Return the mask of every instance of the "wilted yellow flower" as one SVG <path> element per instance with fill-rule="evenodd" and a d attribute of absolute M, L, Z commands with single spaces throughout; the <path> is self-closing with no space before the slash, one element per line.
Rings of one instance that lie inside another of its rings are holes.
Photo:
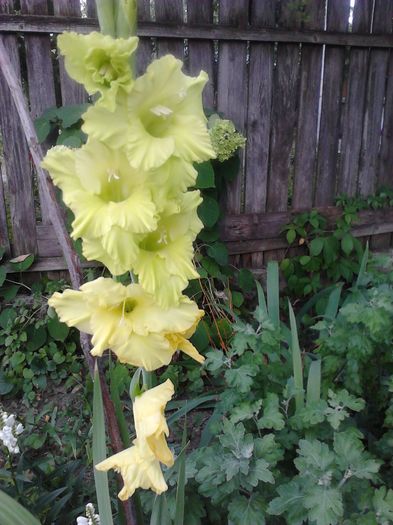
<path fill-rule="evenodd" d="M 169 364 L 174 353 L 179 349 L 201 363 L 204 359 L 191 344 L 185 345 L 183 340 L 191 335 L 203 313 L 194 302 L 182 295 L 178 305 L 165 310 L 156 304 L 153 297 L 144 291 L 140 285 L 136 284 L 125 286 L 111 279 L 102 277 L 81 286 L 80 291 L 67 290 L 62 293 L 55 293 L 48 302 L 56 311 L 60 319 L 69 326 L 74 326 L 83 331 L 92 335 L 93 348 L 90 352 L 96 356 L 101 356 L 105 350 L 110 348 L 117 356 L 121 362 L 143 367 L 150 371 Z"/>
<path fill-rule="evenodd" d="M 165 407 L 168 402 L 174 394 L 174 385 L 168 378 L 164 383 L 146 391 L 141 395 L 136 397 L 133 405 L 134 421 L 137 438 L 145 440 L 157 459 L 162 463 L 169 467 L 173 465 L 174 461 L 173 455 L 167 445 L 166 438 L 169 434 L 168 426 L 164 415 Z"/>
<path fill-rule="evenodd" d="M 155 230 L 157 223 L 157 212 L 147 180 L 149 175 L 131 167 L 125 155 L 108 147 L 102 143 L 92 140 L 78 150 L 58 146 L 49 150 L 42 164 L 49 172 L 55 184 L 62 189 L 64 203 L 69 206 L 75 215 L 75 219 L 72 224 L 72 238 L 82 237 L 87 242 L 83 249 L 87 258 L 102 261 L 114 275 L 121 274 L 131 269 L 134 261 L 138 255 L 137 234 L 147 233 Z"/>
<path fill-rule="evenodd" d="M 99 104 L 113 111 L 116 105 L 116 98 L 121 88 L 125 93 L 131 91 L 133 80 L 130 64 L 130 58 L 137 48 L 138 38 L 132 37 L 125 39 L 119 38 L 115 39 L 107 35 L 96 32 L 83 35 L 72 32 L 67 32 L 59 35 L 57 42 L 61 52 L 65 57 L 65 66 L 69 75 L 78 82 L 84 85 L 89 94 L 101 93 Z"/>
<path fill-rule="evenodd" d="M 159 462 L 151 450 L 146 441 L 137 439 L 133 441 L 133 446 L 104 460 L 94 467 L 100 471 L 107 471 L 113 468 L 123 476 L 124 485 L 118 496 L 121 500 L 125 500 L 132 496 L 137 488 L 147 489 L 151 489 L 159 494 L 167 490 L 167 485 L 163 476 Z"/>
<path fill-rule="evenodd" d="M 171 55 L 167 55 L 155 61 L 148 66 L 146 73 L 135 80 L 133 87 L 119 111 L 119 120 L 111 117 L 105 118 L 105 109 L 93 106 L 83 117 L 85 121 L 83 128 L 85 132 L 100 140 L 106 140 L 114 147 L 126 149 L 130 163 L 136 168 L 147 170 L 161 166 L 173 155 L 191 163 L 207 160 L 215 156 L 210 140 L 202 105 L 202 90 L 207 81 L 207 75 L 202 71 L 198 77 L 189 77 L 181 72 L 182 62 Z M 127 133 L 119 133 L 119 125 L 121 129 L 127 128 Z"/>

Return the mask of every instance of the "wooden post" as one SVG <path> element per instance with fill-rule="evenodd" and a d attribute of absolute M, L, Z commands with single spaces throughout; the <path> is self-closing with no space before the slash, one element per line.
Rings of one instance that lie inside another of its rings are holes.
<path fill-rule="evenodd" d="M 5 169 L 8 183 L 8 197 L 12 235 L 12 255 L 16 256 L 29 253 L 35 254 L 37 250 L 35 208 L 32 183 L 33 179 L 28 149 L 24 133 L 19 120 L 17 111 L 8 88 L 5 73 L 1 69 L 0 78 L 0 105 L 3 109 L 0 113 L 0 125 L 2 134 Z M 1 44 L 6 50 L 16 74 L 20 80 L 20 64 L 18 52 L 18 44 L 16 35 L 6 34 L 0 37 Z M 13 11 L 13 0 L 4 0 L 0 5 L 0 12 L 5 13 Z"/>

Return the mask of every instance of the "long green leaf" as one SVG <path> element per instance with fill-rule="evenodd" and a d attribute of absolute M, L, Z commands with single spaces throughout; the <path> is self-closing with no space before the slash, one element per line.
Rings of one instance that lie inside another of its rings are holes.
<path fill-rule="evenodd" d="M 195 399 L 189 400 L 185 403 L 183 407 L 178 410 L 168 418 L 167 417 L 167 422 L 170 427 L 175 421 L 177 421 L 186 414 L 197 407 L 205 403 L 210 401 L 217 400 L 217 395 L 211 394 L 213 395 L 207 395 L 199 397 Z"/>
<path fill-rule="evenodd" d="M 312 361 L 309 368 L 309 372 L 307 384 L 307 407 L 314 403 L 318 402 L 320 400 L 321 384 L 321 361 L 320 359 Z"/>
<path fill-rule="evenodd" d="M 295 387 L 295 391 L 296 410 L 300 410 L 304 405 L 304 396 L 303 379 L 302 364 L 301 353 L 299 344 L 296 320 L 292 307 L 289 301 L 288 302 L 290 319 L 291 337 L 291 347 L 293 366 L 294 381 Z"/>
<path fill-rule="evenodd" d="M 279 270 L 277 261 L 269 261 L 267 268 L 267 305 L 269 316 L 276 328 L 280 328 L 279 305 Z"/>
<path fill-rule="evenodd" d="M 185 474 L 186 462 L 186 453 L 187 431 L 187 421 L 185 416 L 184 424 L 181 447 L 181 452 L 177 460 L 179 464 L 179 469 L 177 485 L 176 498 L 176 511 L 175 516 L 174 525 L 184 525 L 185 492 L 185 488 L 186 478 Z"/>
<path fill-rule="evenodd" d="M 222 407 L 219 405 L 217 405 L 202 431 L 200 440 L 199 447 L 203 447 L 208 445 L 213 437 L 212 427 L 222 416 Z"/>
<path fill-rule="evenodd" d="M 113 372 L 114 368 L 110 372 L 110 389 L 111 397 L 115 409 L 115 413 L 116 417 L 119 427 L 121 437 L 124 447 L 127 448 L 131 445 L 130 436 L 126 420 L 123 412 L 123 408 L 120 397 L 118 385 L 116 381 L 116 378 Z"/>
<path fill-rule="evenodd" d="M 156 496 L 154 502 L 150 521 L 150 525 L 171 525 L 171 523 L 168 506 L 165 493 Z"/>
<path fill-rule="evenodd" d="M 267 317 L 268 314 L 266 301 L 264 292 L 262 287 L 259 281 L 256 281 L 257 292 L 258 296 L 258 305 L 259 307 L 265 315 Z"/>
<path fill-rule="evenodd" d="M 337 287 L 335 286 L 337 285 L 333 285 L 321 290 L 311 297 L 303 306 L 298 312 L 297 319 L 297 323 L 299 327 L 301 322 L 305 314 L 307 314 L 313 307 L 318 301 L 320 298 L 324 297 Z"/>
<path fill-rule="evenodd" d="M 94 376 L 93 405 L 93 466 L 106 459 L 106 446 L 105 423 L 102 395 L 100 382 L 97 365 L 96 365 Z M 101 525 L 113 525 L 107 473 L 98 471 L 94 468 L 94 476 L 97 499 Z"/>
<path fill-rule="evenodd" d="M 0 490 L 0 521 L 1 525 L 41 525 L 38 519 L 35 517 L 21 505 L 7 494 Z"/>
<path fill-rule="evenodd" d="M 324 317 L 330 320 L 334 320 L 337 315 L 338 310 L 340 301 L 342 288 L 342 283 L 341 285 L 334 289 L 329 296 L 328 302 L 325 311 Z"/>
<path fill-rule="evenodd" d="M 368 242 L 367 242 L 365 250 L 363 254 L 360 266 L 359 273 L 357 277 L 355 288 L 356 286 L 356 288 L 362 285 L 366 271 L 369 255 L 369 247 Z"/>

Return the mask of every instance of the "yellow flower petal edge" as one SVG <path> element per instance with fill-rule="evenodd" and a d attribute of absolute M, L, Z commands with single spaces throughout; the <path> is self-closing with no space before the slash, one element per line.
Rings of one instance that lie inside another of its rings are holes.
<path fill-rule="evenodd" d="M 133 441 L 133 446 L 98 463 L 95 468 L 100 471 L 106 471 L 113 469 L 121 474 L 123 478 L 124 485 L 118 496 L 122 500 L 126 500 L 133 495 L 137 488 L 150 489 L 159 494 L 163 493 L 168 488 L 162 473 L 160 464 L 151 450 L 146 441 L 137 439 Z"/>
<path fill-rule="evenodd" d="M 81 286 L 80 291 L 66 290 L 62 293 L 56 292 L 49 300 L 48 304 L 55 309 L 61 321 L 70 326 L 74 326 L 92 335 L 92 355 L 101 356 L 106 349 L 110 349 L 116 354 L 120 361 L 135 366 L 141 366 L 150 371 L 169 364 L 174 353 L 180 349 L 201 363 L 204 359 L 191 344 L 193 351 L 184 345 L 184 339 L 190 337 L 204 312 L 198 309 L 196 303 L 182 295 L 178 305 L 165 309 L 156 304 L 153 296 L 147 293 L 139 284 L 123 285 L 111 279 L 102 277 Z"/>
<path fill-rule="evenodd" d="M 169 429 L 164 414 L 166 405 L 174 393 L 174 385 L 168 378 L 165 382 L 153 388 L 148 390 L 136 398 L 133 405 L 134 420 L 136 433 L 138 439 L 146 440 L 148 445 L 158 460 L 169 467 L 173 465 L 174 461 L 173 455 L 168 446 L 165 437 L 169 435 Z"/>
<path fill-rule="evenodd" d="M 134 84 L 130 64 L 130 58 L 137 48 L 138 38 L 132 37 L 125 39 L 119 38 L 115 39 L 109 36 L 96 32 L 85 35 L 70 32 L 59 35 L 57 40 L 59 49 L 65 57 L 65 66 L 68 73 L 73 79 L 84 85 L 90 95 L 100 91 L 101 97 L 98 103 L 111 111 L 115 110 L 117 93 L 121 90 L 129 92 Z"/>

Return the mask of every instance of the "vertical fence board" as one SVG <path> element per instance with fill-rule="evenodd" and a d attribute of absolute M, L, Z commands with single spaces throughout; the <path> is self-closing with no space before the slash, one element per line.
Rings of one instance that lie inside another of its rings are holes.
<path fill-rule="evenodd" d="M 285 44 L 279 43 L 277 49 L 276 66 L 273 77 L 270 149 L 270 161 L 266 211 L 282 211 L 287 210 L 289 178 L 291 167 L 291 158 L 293 150 L 293 141 L 298 109 L 297 98 L 299 75 L 299 44 Z M 283 0 L 280 5 L 282 10 L 278 22 L 278 27 L 294 29 L 298 27 L 299 21 L 294 17 L 290 7 L 292 3 L 291 0 Z"/>
<path fill-rule="evenodd" d="M 27 85 L 29 94 L 30 108 L 30 112 L 33 119 L 41 115 L 47 108 L 56 106 L 55 88 L 53 68 L 51 56 L 51 44 L 49 35 L 41 34 L 26 34 L 24 39 L 25 43 L 27 72 L 28 80 Z M 21 13 L 25 14 L 48 15 L 47 0 L 21 0 Z M 45 191 L 42 185 L 42 180 L 38 181 L 39 196 L 42 222 L 46 224 L 50 223 L 49 210 L 45 197 Z"/>
<path fill-rule="evenodd" d="M 96 4 L 95 0 L 87 0 L 86 7 L 87 5 L 87 17 L 92 18 L 97 18 Z"/>
<path fill-rule="evenodd" d="M 368 195 L 376 191 L 378 156 L 381 134 L 383 108 L 386 84 L 386 78 L 389 59 L 389 50 L 371 49 L 370 56 L 366 100 L 366 104 L 364 116 L 363 134 L 359 175 L 359 190 L 362 195 Z M 393 0 L 376 0 L 372 32 L 375 33 L 392 33 Z"/>
<path fill-rule="evenodd" d="M 393 49 L 390 53 L 386 94 L 385 108 L 384 113 L 384 123 L 382 135 L 380 156 L 379 161 L 379 165 L 378 182 L 380 186 L 386 186 L 393 187 Z"/>
<path fill-rule="evenodd" d="M 70 78 L 67 73 L 64 66 L 64 58 L 59 54 L 59 63 L 60 79 L 62 103 L 64 105 L 80 104 L 86 101 L 87 97 L 86 91 L 82 85 L 77 83 Z M 74 16 L 76 17 L 81 15 L 80 2 L 79 0 L 54 0 L 53 4 L 54 10 L 54 14 L 58 16 Z"/>
<path fill-rule="evenodd" d="M 338 185 L 338 193 L 344 193 L 351 196 L 355 195 L 357 190 L 357 181 L 359 170 L 360 152 L 362 139 L 365 96 L 366 91 L 369 50 L 365 49 L 352 48 L 350 51 L 350 64 L 349 62 L 345 104 L 343 108 L 342 131 L 342 149 Z M 370 32 L 371 26 L 373 4 L 373 0 L 357 0 L 354 8 L 352 32 L 362 33 L 366 34 Z"/>
<path fill-rule="evenodd" d="M 217 108 L 226 117 L 232 119 L 239 130 L 245 132 L 246 126 L 247 104 L 247 66 L 246 62 L 247 50 L 247 44 L 239 42 L 220 42 L 219 47 L 218 77 Z M 246 27 L 248 20 L 248 0 L 220 0 L 220 23 L 229 25 Z M 241 198 L 244 170 L 242 166 L 237 177 L 228 187 L 226 199 L 226 211 L 233 213 L 241 213 Z M 241 152 L 241 166 L 245 155 Z"/>
<path fill-rule="evenodd" d="M 333 46 L 326 47 L 325 59 L 322 98 L 317 175 L 317 180 L 315 192 L 315 205 L 320 206 L 333 204 L 334 199 L 338 154 L 339 132 L 340 116 L 342 100 L 342 89 L 344 73 L 345 48 Z M 327 28 L 331 31 L 347 31 L 350 6 L 349 0 L 328 0 L 328 11 Z"/>
<path fill-rule="evenodd" d="M 182 24 L 184 19 L 183 4 L 183 0 L 155 0 L 155 14 L 157 22 L 162 22 L 176 24 Z M 183 61 L 184 55 L 184 39 L 165 39 L 161 38 L 157 39 L 158 53 L 160 57 L 167 54 L 172 54 Z"/>
<path fill-rule="evenodd" d="M 213 110 L 215 104 L 214 55 L 214 47 L 212 42 L 190 39 L 188 42 L 188 69 L 191 75 L 198 75 L 202 69 L 208 74 L 209 79 L 204 89 L 203 98 L 204 106 Z M 196 24 L 208 24 L 213 22 L 213 4 L 212 0 L 198 0 L 198 3 L 193 0 L 188 0 L 188 4 L 187 23 L 191 25 Z"/>
<path fill-rule="evenodd" d="M 138 47 L 136 55 L 136 71 L 137 75 L 143 74 L 146 68 L 150 64 L 152 57 L 152 42 L 150 38 L 140 38 Z M 138 21 L 151 21 L 150 10 L 150 0 L 138 0 L 137 6 L 138 12 Z"/>
<path fill-rule="evenodd" d="M 5 248 L 5 253 L 8 257 L 10 254 L 10 245 L 8 231 L 6 209 L 3 179 L 5 180 L 6 175 L 4 161 L 0 162 L 0 247 Z M 1 86 L 1 79 L 0 84 Z"/>
<path fill-rule="evenodd" d="M 294 181 L 292 207 L 297 208 L 311 207 L 313 198 L 313 180 L 316 166 L 317 154 L 318 118 L 323 52 L 323 46 L 302 45 L 300 80 L 299 115 L 298 119 L 296 140 Z M 324 29 L 325 7 L 326 0 L 315 0 L 306 4 L 304 28 L 311 30 L 320 30 Z"/>
<path fill-rule="evenodd" d="M 390 52 L 387 50 L 371 49 L 370 58 L 366 104 L 364 119 L 364 127 L 359 176 L 359 192 L 366 195 L 376 191 L 380 142 L 381 138 L 383 113 L 386 85 L 386 78 L 388 71 Z M 372 33 L 392 33 L 393 29 L 393 0 L 376 0 L 373 21 Z M 390 234 L 380 234 L 372 237 L 371 248 L 377 250 L 382 250 L 388 248 L 390 244 Z"/>
<path fill-rule="evenodd" d="M 5 168 L 8 184 L 8 193 L 10 212 L 10 218 L 12 234 L 12 255 L 19 255 L 29 253 L 36 253 L 37 244 L 33 193 L 32 184 L 32 175 L 28 149 L 23 130 L 7 84 L 4 78 L 0 72 L 0 107 L 7 109 L 0 112 L 0 123 L 2 135 Z M 2 35 L 3 42 L 9 54 L 9 58 L 20 80 L 20 66 L 17 37 L 13 35 Z M 0 13 L 13 13 L 13 0 L 4 0 L 0 5 Z"/>
<path fill-rule="evenodd" d="M 251 43 L 250 45 L 247 127 L 246 172 L 247 173 L 245 191 L 245 212 L 264 212 L 266 208 L 267 182 L 268 178 L 270 125 L 274 53 L 274 44 L 266 43 Z M 275 0 L 268 0 L 262 3 L 257 0 L 252 0 L 250 22 L 253 28 L 275 27 Z M 251 256 L 251 266 L 257 268 L 263 267 L 263 253 L 256 253 Z M 246 266 L 250 265 L 243 259 Z"/>

